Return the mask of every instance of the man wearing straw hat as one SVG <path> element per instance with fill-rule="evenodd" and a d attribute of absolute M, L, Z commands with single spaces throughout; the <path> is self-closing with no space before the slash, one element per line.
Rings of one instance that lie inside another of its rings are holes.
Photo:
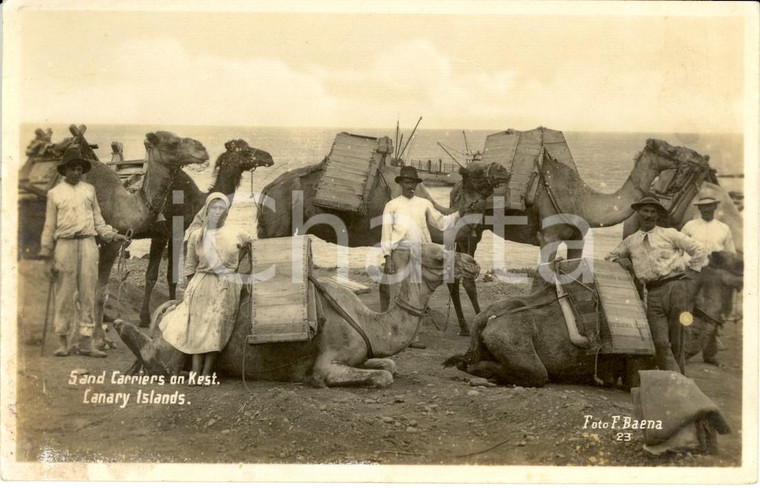
<path fill-rule="evenodd" d="M 700 212 L 700 216 L 686 223 L 683 227 L 681 232 L 695 239 L 704 245 L 709 253 L 719 251 L 736 252 L 730 227 L 724 223 L 714 218 L 720 200 L 706 196 L 698 199 L 694 204 Z M 703 312 L 705 327 L 701 332 L 697 341 L 691 341 L 694 346 L 700 345 L 699 349 L 686 351 L 689 355 L 698 353 L 701 348 L 704 363 L 721 366 L 716 357 L 719 348 L 718 343 L 719 330 L 723 327 L 724 322 L 723 318 L 705 314 L 702 305 L 698 302 L 695 306 Z M 724 315 L 728 315 L 733 302 L 731 290 L 726 290 L 722 295 Z"/>
<path fill-rule="evenodd" d="M 46 259 L 46 274 L 54 283 L 55 294 L 54 315 L 54 327 L 59 339 L 59 348 L 53 353 L 57 356 L 69 355 L 68 333 L 72 324 L 77 322 L 81 337 L 78 354 L 101 359 L 107 355 L 92 346 L 92 335 L 94 328 L 94 301 L 98 278 L 98 249 L 95 239 L 96 235 L 108 242 L 129 242 L 128 238 L 105 223 L 101 214 L 93 185 L 81 181 L 82 175 L 91 170 L 91 162 L 82 157 L 78 146 L 69 146 L 55 169 L 64 177 L 63 181 L 50 190 L 47 195 L 46 217 L 41 238 L 40 256 Z M 77 304 L 79 309 L 77 321 Z"/>
<path fill-rule="evenodd" d="M 659 369 L 676 371 L 683 374 L 685 360 L 683 348 L 684 326 L 690 326 L 693 320 L 691 313 L 693 304 L 692 273 L 700 271 L 706 263 L 707 251 L 699 242 L 674 229 L 656 226 L 658 216 L 667 215 L 667 211 L 654 196 L 648 195 L 630 206 L 638 213 L 640 229 L 622 241 L 606 258 L 619 263 L 625 268 L 633 271 L 635 276 L 646 288 L 646 312 L 655 348 L 655 362 Z M 689 261 L 684 260 L 684 253 L 690 257 Z"/>

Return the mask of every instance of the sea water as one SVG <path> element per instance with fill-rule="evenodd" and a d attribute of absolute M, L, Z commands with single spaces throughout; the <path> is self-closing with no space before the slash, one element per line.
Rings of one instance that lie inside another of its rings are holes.
<path fill-rule="evenodd" d="M 126 125 L 89 125 L 85 135 L 90 144 L 97 144 L 95 151 L 101 161 L 111 161 L 111 141 L 122 142 L 125 160 L 145 158 L 145 133 L 158 130 L 172 131 L 179 136 L 197 139 L 205 145 L 210 157 L 210 165 L 203 172 L 187 171 L 204 192 L 211 186 L 213 165 L 218 156 L 225 151 L 224 142 L 233 139 L 244 139 L 253 147 L 268 151 L 274 159 L 274 165 L 243 176 L 226 225 L 234 225 L 256 236 L 256 207 L 254 198 L 267 184 L 286 171 L 319 162 L 329 153 L 336 134 L 343 131 L 368 136 L 395 136 L 395 128 L 379 129 L 358 128 L 174 126 Z M 634 158 L 643 149 L 648 138 L 662 139 L 673 145 L 681 145 L 710 156 L 710 165 L 721 174 L 743 174 L 743 139 L 741 134 L 688 134 L 565 132 L 565 136 L 581 177 L 591 189 L 604 193 L 612 193 L 623 185 L 633 167 Z M 461 130 L 434 130 L 418 129 L 405 154 L 406 158 L 451 161 L 437 143 L 465 151 L 465 143 Z M 591 229 L 586 237 L 585 255 L 602 258 L 621 241 L 622 224 L 606 228 Z M 534 268 L 539 260 L 539 247 L 508 242 L 504 247 L 506 268 Z M 314 263 L 324 267 L 337 265 L 338 247 L 315 238 L 313 244 Z M 69 135 L 68 125 L 44 124 L 23 124 L 21 134 L 22 150 L 34 137 L 34 128 L 53 128 L 53 141 L 57 142 Z M 493 268 L 495 236 L 490 232 L 485 232 L 475 256 L 484 271 Z M 349 250 L 349 267 L 363 267 L 368 262 L 379 263 L 381 256 L 378 248 L 355 248 Z M 506 126 L 492 130 L 467 131 L 467 143 L 472 151 L 482 151 L 487 135 L 510 128 Z M 448 207 L 450 187 L 433 187 L 428 189 L 438 203 Z M 149 252 L 149 240 L 137 240 L 130 247 L 132 257 L 142 257 Z M 720 180 L 724 187 L 744 180 Z M 514 128 L 527 131 L 532 128 Z"/>

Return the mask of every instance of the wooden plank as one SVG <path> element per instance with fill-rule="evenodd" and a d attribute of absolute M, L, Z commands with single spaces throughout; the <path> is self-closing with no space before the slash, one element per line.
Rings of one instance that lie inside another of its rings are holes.
<path fill-rule="evenodd" d="M 367 293 L 371 291 L 371 287 L 366 286 L 358 283 L 346 278 L 344 278 L 338 275 L 330 275 L 326 276 L 320 276 L 318 281 L 323 281 L 335 284 L 343 287 L 348 289 L 357 295 Z"/>

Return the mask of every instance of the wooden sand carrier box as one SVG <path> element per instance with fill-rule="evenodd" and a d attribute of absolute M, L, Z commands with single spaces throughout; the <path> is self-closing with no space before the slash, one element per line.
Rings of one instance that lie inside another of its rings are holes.
<path fill-rule="evenodd" d="M 252 268 L 254 275 L 250 302 L 251 306 L 250 315 L 251 319 L 250 332 L 247 338 L 248 343 L 255 344 L 278 342 L 308 341 L 317 333 L 316 290 L 309 279 L 312 269 L 311 241 L 309 236 L 296 236 L 254 240 L 252 244 Z"/>
<path fill-rule="evenodd" d="M 557 276 L 565 276 L 577 268 L 580 272 L 577 277 L 562 286 L 570 301 L 579 331 L 589 339 L 588 354 L 654 355 L 654 346 L 645 311 L 633 280 L 626 270 L 616 263 L 598 259 L 583 258 L 560 261 L 556 264 Z M 555 266 L 555 263 L 546 263 L 539 266 Z M 545 279 L 539 274 L 535 280 Z M 551 274 L 551 268 L 543 271 Z"/>
<path fill-rule="evenodd" d="M 377 138 L 357 135 L 344 132 L 338 134 L 335 139 L 329 155 L 325 159 L 324 170 L 318 183 L 313 205 L 339 211 L 353 212 L 365 215 L 367 210 L 367 199 L 374 183 L 378 168 L 385 163 L 386 157 L 392 153 L 393 146 L 389 138 L 385 137 Z"/>
<path fill-rule="evenodd" d="M 539 182 L 538 171 L 542 165 L 544 151 L 548 152 L 554 159 L 577 172 L 577 168 L 564 136 L 563 132 L 542 127 L 527 131 L 509 130 L 489 135 L 486 139 L 482 161 L 486 163 L 498 163 L 505 167 L 511 176 L 506 188 L 505 201 L 508 208 L 518 210 L 525 210 L 527 203 L 531 203 L 537 191 Z"/>

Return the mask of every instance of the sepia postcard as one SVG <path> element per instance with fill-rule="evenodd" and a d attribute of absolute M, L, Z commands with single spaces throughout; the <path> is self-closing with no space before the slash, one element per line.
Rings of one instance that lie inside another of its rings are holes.
<path fill-rule="evenodd" d="M 0 472 L 4 481 L 204 481 L 474 484 L 509 483 L 745 484 L 758 482 L 758 150 L 760 10 L 754 2 L 234 1 L 9 0 L 2 8 L 2 196 Z"/>

